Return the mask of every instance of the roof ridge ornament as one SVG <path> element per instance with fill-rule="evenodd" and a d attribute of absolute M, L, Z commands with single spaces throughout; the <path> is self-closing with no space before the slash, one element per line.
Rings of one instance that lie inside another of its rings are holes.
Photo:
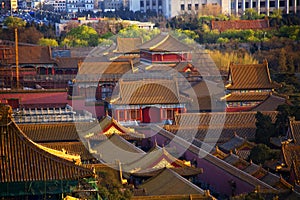
<path fill-rule="evenodd" d="M 0 104 L 0 126 L 3 125 L 4 125 L 4 126 L 9 124 L 12 120 L 11 121 L 12 117 L 12 112 L 13 114 L 11 106 L 6 105 L 4 104 Z"/>

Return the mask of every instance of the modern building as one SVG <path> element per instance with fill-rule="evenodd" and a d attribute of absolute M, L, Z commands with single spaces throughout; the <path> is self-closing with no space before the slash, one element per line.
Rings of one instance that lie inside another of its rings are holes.
<path fill-rule="evenodd" d="M 55 12 L 66 12 L 66 0 L 51 0 L 47 3 L 51 5 L 52 5 Z"/>
<path fill-rule="evenodd" d="M 198 0 L 143 0 L 129 0 L 129 9 L 133 11 L 138 11 L 145 12 L 149 10 L 162 14 L 168 18 L 170 18 L 182 13 L 196 13 L 211 10 L 217 10 L 222 13 L 232 15 L 230 14 L 240 15 L 244 13 L 247 8 L 251 8 L 256 9 L 258 13 L 263 13 L 269 15 L 274 9 L 278 9 L 282 10 L 286 14 L 299 12 L 300 8 L 300 2 L 296 0 L 234 0 L 210 0 L 206 1 Z"/>
<path fill-rule="evenodd" d="M 258 13 L 263 14 L 269 15 L 274 11 L 272 10 L 278 9 L 282 10 L 284 14 L 295 13 L 299 12 L 300 8 L 300 2 L 296 0 L 233 0 L 230 5 L 231 9 L 231 14 L 240 15 L 244 13 L 246 9 L 251 8 L 255 9 Z"/>

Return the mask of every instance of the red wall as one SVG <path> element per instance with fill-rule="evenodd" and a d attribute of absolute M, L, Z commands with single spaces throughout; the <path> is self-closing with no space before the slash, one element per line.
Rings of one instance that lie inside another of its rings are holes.
<path fill-rule="evenodd" d="M 203 158 L 196 154 L 188 150 L 186 151 L 182 149 L 182 146 L 172 143 L 171 147 L 175 146 L 178 152 L 182 152 L 182 155 L 184 155 L 186 160 L 190 160 L 191 161 L 196 158 L 198 167 L 203 168 L 203 173 L 199 176 L 200 180 L 208 184 L 216 191 L 221 194 L 231 196 L 232 191 L 230 186 L 229 181 L 234 180 L 236 183 L 236 194 L 248 193 L 254 190 L 254 186 L 253 186 L 248 183 L 237 178 L 238 174 L 237 172 L 235 176 L 228 172 L 227 172 L 216 165 Z M 145 134 L 145 138 L 149 138 L 141 143 L 145 145 L 149 142 L 147 141 L 150 137 L 153 145 L 156 140 L 158 145 L 162 146 L 166 146 L 169 141 L 169 139 L 165 137 L 150 130 L 137 130 Z"/>
<path fill-rule="evenodd" d="M 143 116 L 142 119 L 143 117 L 143 122 L 146 123 L 152 123 L 161 122 L 160 109 L 155 107 L 146 107 L 148 108 L 144 108 L 142 112 Z"/>

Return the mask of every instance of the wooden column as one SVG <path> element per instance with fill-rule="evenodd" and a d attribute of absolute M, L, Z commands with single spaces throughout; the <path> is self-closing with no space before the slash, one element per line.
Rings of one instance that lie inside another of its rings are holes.
<path fill-rule="evenodd" d="M 15 54 L 16 70 L 16 88 L 19 89 L 19 62 L 18 47 L 18 32 L 17 28 L 14 29 L 15 33 Z"/>

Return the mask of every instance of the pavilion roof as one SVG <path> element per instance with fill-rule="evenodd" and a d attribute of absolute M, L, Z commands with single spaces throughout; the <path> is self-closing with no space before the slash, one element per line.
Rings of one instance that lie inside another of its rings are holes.
<path fill-rule="evenodd" d="M 183 43 L 169 34 L 162 33 L 153 38 L 153 39 L 142 44 L 142 45 L 138 47 L 143 50 L 155 51 L 174 52 L 182 52 L 191 51 L 192 49 L 193 48 Z"/>
<path fill-rule="evenodd" d="M 231 90 L 250 90 L 269 89 L 273 89 L 279 87 L 280 85 L 272 82 L 270 75 L 270 74 L 267 61 L 263 61 L 265 62 L 261 64 L 237 64 L 231 63 L 229 67 L 229 83 L 226 87 Z"/>
<path fill-rule="evenodd" d="M 145 153 L 145 152 L 140 149 L 117 134 L 112 134 L 105 140 L 103 140 L 99 143 L 92 145 L 90 141 L 91 140 L 87 140 L 88 144 L 90 147 L 89 151 L 97 158 L 100 160 L 104 161 L 106 163 L 116 163 L 114 162 L 119 161 L 122 163 L 127 163 L 136 160 L 146 154 Z"/>
<path fill-rule="evenodd" d="M 203 194 L 204 196 L 204 191 L 200 188 L 181 176 L 172 170 L 165 167 L 162 171 L 155 176 L 146 181 L 142 184 L 137 187 L 145 189 L 146 193 L 147 196 L 164 195 L 168 195 L 189 194 Z"/>

